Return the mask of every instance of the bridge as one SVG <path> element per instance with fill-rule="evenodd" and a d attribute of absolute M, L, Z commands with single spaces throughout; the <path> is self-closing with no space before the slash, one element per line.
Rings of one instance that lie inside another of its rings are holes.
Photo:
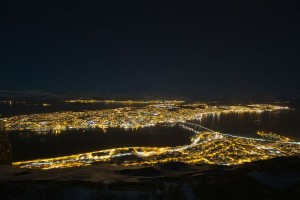
<path fill-rule="evenodd" d="M 188 125 L 193 126 L 199 128 L 201 128 L 207 131 L 214 133 L 219 133 L 213 130 L 208 128 L 201 125 L 188 122 L 180 122 L 177 124 L 182 125 Z M 193 132 L 199 133 L 200 132 L 195 129 L 193 129 L 191 128 Z"/>
<path fill-rule="evenodd" d="M 188 122 L 178 122 L 179 126 L 180 124 L 182 128 L 192 131 L 197 134 L 198 134 L 202 131 L 199 131 L 190 127 L 186 126 L 187 125 L 192 126 L 203 129 L 212 133 L 219 134 L 223 134 L 221 135 L 226 136 L 236 138 L 252 140 L 261 141 L 269 141 L 281 143 L 288 144 L 296 144 L 300 145 L 300 142 L 288 142 L 278 141 L 263 139 L 259 138 L 247 137 L 239 136 L 228 134 L 218 132 L 208 128 L 201 125 Z"/>

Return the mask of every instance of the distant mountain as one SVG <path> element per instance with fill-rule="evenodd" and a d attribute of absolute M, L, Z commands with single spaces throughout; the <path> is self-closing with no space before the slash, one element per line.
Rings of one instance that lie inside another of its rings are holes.
<path fill-rule="evenodd" d="M 33 90 L 19 91 L 1 90 L 0 91 L 0 100 L 35 100 L 33 101 L 58 100 L 68 98 L 68 96 L 63 94 L 57 94 L 43 91 L 39 90 Z"/>
<path fill-rule="evenodd" d="M 168 100 L 173 100 L 202 101 L 206 101 L 229 102 L 257 102 L 288 101 L 298 99 L 300 99 L 300 95 L 283 95 L 279 96 L 265 95 L 234 95 L 226 94 L 228 95 L 194 94 L 179 94 L 156 92 L 132 92 L 128 93 L 124 92 L 96 91 L 75 91 L 53 92 L 49 92 L 41 90 L 26 90 L 22 91 L 0 90 L 0 100 L 21 100 L 44 101 L 56 101 L 70 99 L 118 99 L 122 100 L 126 99 L 139 100 L 153 100 L 157 99 Z"/>

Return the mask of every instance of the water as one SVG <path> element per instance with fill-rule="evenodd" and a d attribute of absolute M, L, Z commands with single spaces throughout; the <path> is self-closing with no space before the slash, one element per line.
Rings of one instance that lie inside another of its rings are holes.
<path fill-rule="evenodd" d="M 40 134 L 32 132 L 11 132 L 8 134 L 9 140 L 12 146 L 13 154 L 13 160 L 16 161 L 62 156 L 80 153 L 120 147 L 133 147 L 137 146 L 156 147 L 174 146 L 188 144 L 194 133 L 186 130 L 181 129 L 178 125 L 174 127 L 158 125 L 160 126 L 150 127 L 135 130 L 115 129 L 108 129 L 105 133 L 102 129 L 96 130 L 79 130 L 65 131 L 58 134 L 48 133 Z"/>
<path fill-rule="evenodd" d="M 292 106 L 295 110 L 280 111 L 274 112 L 252 113 L 231 113 L 216 115 L 207 115 L 203 117 L 200 121 L 193 121 L 193 122 L 216 131 L 229 134 L 248 137 L 258 137 L 256 133 L 259 131 L 271 132 L 285 136 L 295 140 L 300 141 L 300 104 L 295 104 Z"/>
<path fill-rule="evenodd" d="M 201 121 L 192 121 L 195 123 L 199 124 L 203 126 L 219 132 L 224 133 L 235 135 L 249 137 L 256 137 L 257 130 L 258 131 L 272 132 L 295 139 L 300 140 L 300 130 L 297 123 L 300 122 L 295 120 L 294 115 L 299 119 L 298 113 L 296 113 L 293 111 L 282 111 L 280 112 L 268 112 L 259 114 L 251 113 L 238 114 L 236 113 L 222 114 L 218 116 L 216 115 L 207 115 L 203 117 Z"/>

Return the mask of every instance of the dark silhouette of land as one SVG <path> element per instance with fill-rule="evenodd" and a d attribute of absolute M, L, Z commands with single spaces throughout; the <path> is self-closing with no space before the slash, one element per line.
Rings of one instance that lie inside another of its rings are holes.
<path fill-rule="evenodd" d="M 289 157 L 255 162 L 237 166 L 197 165 L 190 165 L 182 163 L 173 163 L 161 164 L 151 167 L 129 167 L 105 165 L 94 165 L 86 167 L 46 170 L 28 170 L 7 166 L 0 166 L 0 199 L 34 199 L 42 197 L 46 197 L 49 199 L 120 199 L 223 199 L 227 198 L 236 199 L 297 199 L 300 194 L 300 157 Z"/>

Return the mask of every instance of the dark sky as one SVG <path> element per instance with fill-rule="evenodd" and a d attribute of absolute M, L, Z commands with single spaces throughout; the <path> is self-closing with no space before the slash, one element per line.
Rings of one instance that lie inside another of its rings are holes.
<path fill-rule="evenodd" d="M 1 68 L 0 89 L 15 90 L 41 89 L 48 91 L 99 91 L 122 92 L 147 92 L 200 94 L 228 94 L 237 95 L 266 94 L 276 95 L 300 93 L 300 69 L 300 7 L 298 1 L 255 0 L 243 1 L 211 1 L 154 1 L 148 0 L 130 1 L 120 0 L 70 1 L 56 0 L 18 1 L 10 0 L 1 4 L 0 21 L 0 64 Z"/>

